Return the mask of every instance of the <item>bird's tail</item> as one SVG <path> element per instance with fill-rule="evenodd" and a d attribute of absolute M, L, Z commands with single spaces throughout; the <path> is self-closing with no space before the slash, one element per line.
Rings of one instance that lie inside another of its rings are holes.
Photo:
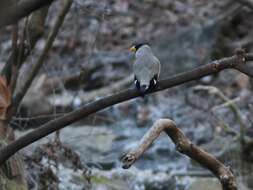
<path fill-rule="evenodd" d="M 145 96 L 145 94 L 149 87 L 148 85 L 141 85 L 139 90 L 143 97 Z"/>

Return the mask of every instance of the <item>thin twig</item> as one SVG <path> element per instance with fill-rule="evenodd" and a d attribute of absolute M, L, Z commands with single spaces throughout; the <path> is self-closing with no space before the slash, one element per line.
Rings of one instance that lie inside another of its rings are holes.
<path fill-rule="evenodd" d="M 159 137 L 160 133 L 164 131 L 170 138 L 176 146 L 177 151 L 188 156 L 192 159 L 198 162 L 199 164 L 208 169 L 219 179 L 221 184 L 222 184 L 223 190 L 237 190 L 236 180 L 231 170 L 210 154 L 202 149 L 191 143 L 183 133 L 176 125 L 172 120 L 168 119 L 160 119 L 154 123 L 154 124 L 149 130 L 143 137 L 140 142 L 138 146 L 125 155 L 122 160 L 123 164 L 123 168 L 126 169 L 130 167 L 136 160 L 140 158 L 143 154 L 158 137 Z"/>
<path fill-rule="evenodd" d="M 65 115 L 54 120 L 50 121 L 16 140 L 1 149 L 0 150 L 0 165 L 4 163 L 11 156 L 21 149 L 34 142 L 64 127 L 88 116 L 111 106 L 140 96 L 140 95 L 136 89 L 128 89 L 112 95 L 107 96 L 87 104 L 80 108 Z M 178 74 L 163 80 L 159 81 L 156 88 L 147 92 L 147 94 L 152 93 L 176 86 L 195 80 L 199 79 L 202 77 L 214 74 L 228 68 L 238 69 L 242 64 L 244 65 L 248 62 L 253 61 L 253 54 L 245 54 L 244 59 L 240 62 L 237 55 L 229 57 L 214 61 L 212 63 L 204 65 L 192 70 Z M 253 77 L 253 71 L 252 74 Z"/>
<path fill-rule="evenodd" d="M 31 51 L 35 46 L 40 37 L 43 35 L 45 28 L 44 26 L 49 6 L 51 5 L 48 5 L 36 11 L 31 15 L 30 19 L 26 18 L 21 37 L 19 43 L 16 43 L 16 47 L 17 51 L 12 51 L 12 53 L 8 59 L 2 70 L 1 74 L 6 76 L 7 74 L 8 76 L 8 71 L 12 69 L 14 65 L 14 69 L 13 70 L 16 72 L 12 72 L 12 84 L 11 88 L 13 93 L 16 86 L 17 80 L 21 66 L 25 62 L 26 58 L 30 55 Z M 25 43 L 28 42 L 30 43 Z"/>
<path fill-rule="evenodd" d="M 24 63 L 25 57 L 24 59 L 25 52 L 25 48 L 26 30 L 28 23 L 28 18 L 25 19 L 25 20 L 23 29 L 21 34 L 19 46 L 18 59 L 17 61 L 18 69 L 19 70 L 22 64 L 23 61 Z"/>
<path fill-rule="evenodd" d="M 38 120 L 42 119 L 57 118 L 66 114 L 67 113 L 55 113 L 57 114 L 43 115 L 31 117 L 12 117 L 13 120 L 24 121 Z"/>
<path fill-rule="evenodd" d="M 235 97 L 237 98 L 231 99 L 230 100 L 219 105 L 213 107 L 212 109 L 213 111 L 219 109 L 223 108 L 228 107 L 232 104 L 236 104 L 235 103 L 240 101 L 240 97 Z"/>
<path fill-rule="evenodd" d="M 245 143 L 245 136 L 246 124 L 244 122 L 240 111 L 236 104 L 232 101 L 222 92 L 216 87 L 212 86 L 207 86 L 199 85 L 195 87 L 194 86 L 194 90 L 205 90 L 212 94 L 216 95 L 223 100 L 234 114 L 237 122 L 239 123 L 240 129 L 240 141 L 242 145 Z"/>
<path fill-rule="evenodd" d="M 13 92 L 16 84 L 17 75 L 18 69 L 17 70 L 18 54 L 18 32 L 19 26 L 18 28 L 18 23 L 16 23 L 16 25 L 15 23 L 13 27 L 12 40 L 12 55 L 13 53 L 11 64 L 10 70 L 11 68 L 10 81 L 10 86 L 11 92 Z"/>

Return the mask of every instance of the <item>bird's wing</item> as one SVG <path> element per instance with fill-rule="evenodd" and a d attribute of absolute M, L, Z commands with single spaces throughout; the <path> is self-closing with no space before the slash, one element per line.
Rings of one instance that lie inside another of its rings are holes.
<path fill-rule="evenodd" d="M 158 78 L 159 75 L 160 73 L 160 62 L 157 57 L 153 56 L 155 55 L 151 55 L 146 59 L 148 59 L 147 63 L 147 67 L 149 71 L 149 76 L 150 74 L 151 80 L 156 74 Z"/>
<path fill-rule="evenodd" d="M 140 83 L 142 85 L 149 85 L 150 81 L 155 75 L 159 73 L 159 66 L 160 64 L 158 59 L 156 58 L 157 60 L 154 59 L 154 56 L 144 55 L 146 56 L 138 56 L 138 58 L 136 58 L 133 67 L 134 73 L 137 79 Z"/>
<path fill-rule="evenodd" d="M 159 78 L 161 66 L 159 59 L 155 56 L 153 56 L 154 61 L 155 65 L 154 68 L 155 66 L 155 73 L 156 73 L 158 78 Z"/>

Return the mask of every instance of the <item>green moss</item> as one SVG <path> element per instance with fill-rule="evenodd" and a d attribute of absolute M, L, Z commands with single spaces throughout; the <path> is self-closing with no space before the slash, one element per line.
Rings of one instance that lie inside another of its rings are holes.
<path fill-rule="evenodd" d="M 111 184 L 111 180 L 106 178 L 107 177 L 99 176 L 91 176 L 91 182 L 93 185 L 93 183 L 97 184 L 108 185 L 106 184 Z"/>
<path fill-rule="evenodd" d="M 14 180 L 10 180 L 5 177 L 1 176 L 0 179 L 0 189 L 3 190 L 27 190 L 27 189 L 26 185 L 23 185 L 19 183 Z"/>

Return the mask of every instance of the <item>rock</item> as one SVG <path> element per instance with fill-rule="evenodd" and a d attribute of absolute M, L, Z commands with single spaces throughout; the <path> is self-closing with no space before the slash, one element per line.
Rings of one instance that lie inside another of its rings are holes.
<path fill-rule="evenodd" d="M 176 188 L 175 185 L 175 179 L 173 178 L 168 174 L 164 172 L 154 172 L 151 170 L 140 170 L 133 167 L 127 170 L 119 169 L 114 169 L 109 171 L 93 170 L 93 175 L 96 177 L 92 177 L 92 182 L 94 185 L 94 187 L 99 187 L 104 190 L 109 190 L 114 189 L 113 187 L 117 186 L 118 190 L 138 190 L 142 189 L 149 190 L 173 190 Z M 93 188 L 95 189 L 97 190 L 97 188 Z"/>
<path fill-rule="evenodd" d="M 109 129 L 102 126 L 77 126 L 73 127 L 69 127 L 65 128 L 60 131 L 60 138 L 62 142 L 77 151 L 81 158 L 82 162 L 88 162 L 92 161 L 92 162 L 101 164 L 105 162 L 106 167 L 109 168 L 108 164 L 113 165 L 113 163 L 108 163 L 108 157 L 106 154 L 112 151 L 112 144 L 115 138 L 115 134 Z M 46 138 L 40 140 L 24 149 L 25 154 L 30 155 L 37 146 L 46 143 L 50 140 L 54 139 L 55 134 L 51 134 Z M 23 136 L 24 132 L 18 132 L 16 136 Z M 112 156 L 114 157 L 109 159 L 115 161 L 117 158 L 117 156 Z"/>
<path fill-rule="evenodd" d="M 217 178 L 211 178 L 207 177 L 209 178 L 196 178 L 194 182 L 190 185 L 189 190 L 222 190 L 220 183 Z"/>
<path fill-rule="evenodd" d="M 195 141 L 197 145 L 199 145 L 207 143 L 211 141 L 213 137 L 213 133 L 212 128 L 213 127 L 209 126 L 198 124 L 195 128 L 194 130 L 195 132 L 193 133 L 194 141 Z"/>
<path fill-rule="evenodd" d="M 83 126 L 81 127 L 70 127 L 65 129 L 61 131 L 61 139 L 65 142 L 71 144 L 73 139 L 78 143 L 72 145 L 77 146 L 78 150 L 86 148 L 93 149 L 100 152 L 106 152 L 110 150 L 112 145 L 112 141 L 113 141 L 115 137 L 112 131 L 107 128 L 101 126 L 96 127 L 90 126 Z"/>
<path fill-rule="evenodd" d="M 36 79 L 34 83 L 36 85 L 32 85 L 29 89 L 26 95 L 23 100 L 21 105 L 23 113 L 27 111 L 28 115 L 36 116 L 41 115 L 52 113 L 53 109 L 52 106 L 45 96 L 42 89 L 43 83 L 45 79 L 46 75 L 41 75 L 40 77 L 36 78 Z"/>
<path fill-rule="evenodd" d="M 112 147 L 113 140 L 115 139 L 115 136 L 111 130 L 107 128 L 100 126 L 97 127 L 93 126 L 83 126 L 79 127 L 68 127 L 60 131 L 61 140 L 65 143 L 68 144 L 72 147 L 79 152 L 80 156 L 83 161 L 90 161 L 94 162 L 103 163 L 103 161 L 105 161 L 103 154 L 105 154 L 111 151 Z"/>
<path fill-rule="evenodd" d="M 205 177 L 207 178 L 201 177 L 195 177 L 193 182 L 191 184 L 189 188 L 189 190 L 222 190 L 221 184 L 217 178 Z M 238 189 L 243 190 L 249 190 L 249 188 L 243 184 L 243 183 L 239 177 L 237 181 Z"/>
<path fill-rule="evenodd" d="M 111 169 L 116 167 L 115 161 L 111 160 L 113 161 L 107 160 L 101 160 L 98 164 L 101 166 L 103 170 L 111 170 Z"/>
<path fill-rule="evenodd" d="M 210 60 L 211 50 L 212 52 L 212 47 L 218 34 L 219 26 L 213 26 L 209 25 L 205 26 L 193 25 L 181 30 L 181 32 L 177 32 L 171 35 L 163 35 L 154 42 L 152 46 L 158 58 L 160 59 L 162 67 L 161 72 L 161 78 L 165 78 L 170 74 L 174 74 L 180 72 L 191 69 Z M 209 40 L 212 39 L 212 42 Z"/>

